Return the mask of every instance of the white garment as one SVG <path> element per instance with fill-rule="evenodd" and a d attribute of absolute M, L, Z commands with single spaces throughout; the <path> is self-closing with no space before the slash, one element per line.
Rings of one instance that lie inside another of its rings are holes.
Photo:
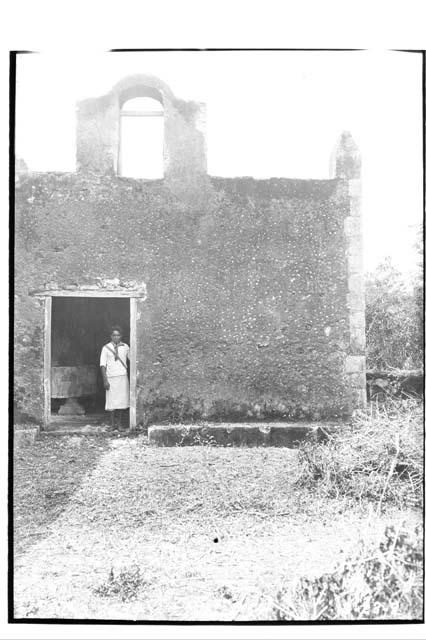
<path fill-rule="evenodd" d="M 106 367 L 106 373 L 108 378 L 125 375 L 127 372 L 126 366 L 128 366 L 129 346 L 124 343 L 120 343 L 118 347 L 118 355 L 122 362 L 119 359 L 115 360 L 115 346 L 113 342 L 110 342 L 102 348 L 100 359 L 100 366 Z"/>
<path fill-rule="evenodd" d="M 129 382 L 126 374 L 119 376 L 114 376 L 108 380 L 110 385 L 110 389 L 106 391 L 106 401 L 105 408 L 107 411 L 111 411 L 119 409 L 125 409 L 129 408 Z"/>

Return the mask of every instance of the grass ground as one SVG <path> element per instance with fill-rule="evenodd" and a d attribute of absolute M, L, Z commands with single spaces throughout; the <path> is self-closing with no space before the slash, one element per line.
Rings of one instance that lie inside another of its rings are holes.
<path fill-rule="evenodd" d="M 103 437 L 81 438 L 66 438 L 42 436 L 35 444 L 16 449 L 14 459 L 14 543 L 15 553 L 19 555 L 46 533 L 47 526 L 59 516 L 65 508 L 71 495 L 76 491 L 85 477 L 92 470 L 103 453 L 109 449 L 109 441 Z"/>
<path fill-rule="evenodd" d="M 33 447 L 18 449 L 15 470 L 15 616 L 25 618 L 42 617 L 157 620 L 269 620 L 278 590 L 304 576 L 332 570 L 339 558 L 353 551 L 360 541 L 379 540 L 387 524 L 421 521 L 419 512 L 388 507 L 379 516 L 368 503 L 357 504 L 342 497 L 338 499 L 315 497 L 297 481 L 300 471 L 297 450 L 268 448 L 218 448 L 210 446 L 159 449 L 148 447 L 144 437 L 42 436 Z"/>

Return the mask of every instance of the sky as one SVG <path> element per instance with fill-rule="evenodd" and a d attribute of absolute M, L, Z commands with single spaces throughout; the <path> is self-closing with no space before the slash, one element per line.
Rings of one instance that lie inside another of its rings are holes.
<path fill-rule="evenodd" d="M 422 71 L 420 54 L 376 50 L 352 52 L 255 51 L 215 52 L 150 52 L 82 54 L 20 54 L 17 64 L 16 125 L 16 153 L 33 171 L 75 171 L 75 104 L 79 100 L 104 94 L 121 78 L 134 73 L 147 73 L 160 77 L 180 99 L 205 102 L 207 111 L 207 149 L 208 171 L 211 175 L 233 177 L 237 176 L 305 178 L 329 178 L 330 155 L 340 133 L 349 129 L 362 155 L 364 252 L 364 268 L 371 272 L 387 255 L 408 276 L 416 267 L 418 258 L 413 248 L 416 227 L 423 221 L 422 156 Z"/>

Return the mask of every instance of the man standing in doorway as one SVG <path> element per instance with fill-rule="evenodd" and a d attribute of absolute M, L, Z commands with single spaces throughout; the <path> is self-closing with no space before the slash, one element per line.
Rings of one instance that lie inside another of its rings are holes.
<path fill-rule="evenodd" d="M 114 429 L 117 425 L 120 428 L 124 426 L 124 419 L 126 411 L 129 407 L 129 383 L 127 374 L 129 361 L 129 346 L 121 341 L 122 334 L 121 327 L 113 326 L 111 332 L 111 341 L 102 348 L 100 360 L 100 364 L 104 385 L 106 392 L 106 401 L 105 410 L 111 412 L 111 428 Z"/>

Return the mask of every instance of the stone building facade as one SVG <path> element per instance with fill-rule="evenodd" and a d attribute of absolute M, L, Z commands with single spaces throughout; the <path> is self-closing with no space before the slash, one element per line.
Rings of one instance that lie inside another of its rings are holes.
<path fill-rule="evenodd" d="M 350 134 L 343 133 L 332 156 L 330 180 L 226 178 L 208 176 L 206 170 L 205 105 L 179 100 L 161 80 L 140 74 L 123 79 L 106 95 L 77 104 L 77 169 L 75 173 L 17 173 L 15 197 L 15 409 L 17 419 L 50 424 L 60 403 L 52 397 L 52 368 L 56 366 L 97 366 L 99 346 L 107 341 L 111 322 L 121 323 L 133 357 L 130 365 L 131 425 L 202 420 L 310 420 L 340 418 L 365 405 L 364 304 L 362 261 L 360 158 Z M 159 101 L 164 109 L 164 178 L 156 180 L 133 179 L 118 175 L 120 109 L 127 99 L 144 95 Z M 96 412 L 102 404 L 101 388 L 96 399 L 86 402 L 86 412 Z"/>

